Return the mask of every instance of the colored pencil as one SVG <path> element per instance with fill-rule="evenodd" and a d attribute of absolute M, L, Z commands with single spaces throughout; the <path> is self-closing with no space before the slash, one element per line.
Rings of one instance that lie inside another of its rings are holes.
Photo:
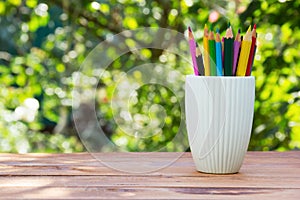
<path fill-rule="evenodd" d="M 241 49 L 238 64 L 236 75 L 239 76 L 245 76 L 247 68 L 248 60 L 251 48 L 252 38 L 251 30 L 251 26 L 250 25 L 247 31 L 241 44 Z"/>
<path fill-rule="evenodd" d="M 222 62 L 223 72 L 224 70 L 224 37 L 222 37 Z"/>
<path fill-rule="evenodd" d="M 209 61 L 210 65 L 210 74 L 211 76 L 215 76 L 217 75 L 216 68 L 216 52 L 215 43 L 214 34 L 212 30 L 210 30 L 208 39 L 209 45 L 209 49 L 210 63 Z"/>
<path fill-rule="evenodd" d="M 196 58 L 196 46 L 195 41 L 193 36 L 192 31 L 190 27 L 188 27 L 189 43 L 190 50 L 193 64 L 194 72 L 194 73 L 197 77 L 199 73 L 198 71 L 198 68 Z"/>
<path fill-rule="evenodd" d="M 245 35 L 243 36 L 241 35 L 241 31 L 239 28 L 237 34 L 234 39 L 232 28 L 229 21 L 225 36 L 221 37 L 219 28 L 215 34 L 212 29 L 212 24 L 209 30 L 206 23 L 204 27 L 203 44 L 203 49 L 201 49 L 197 42 L 196 42 L 192 31 L 189 26 L 188 29 L 189 44 L 192 60 L 194 73 L 197 76 L 251 76 L 252 69 L 254 61 L 254 58 L 257 48 L 256 42 L 257 38 L 256 27 L 255 23 L 251 31 L 251 26 L 249 26 Z"/>
<path fill-rule="evenodd" d="M 203 60 L 200 48 L 199 47 L 197 42 L 196 44 L 196 58 L 199 74 L 200 76 L 204 76 L 205 75 L 205 71 L 204 67 Z"/>
<path fill-rule="evenodd" d="M 256 39 L 256 25 L 255 23 L 252 31 L 252 41 L 249 57 L 247 66 L 246 75 L 246 76 L 250 76 L 251 74 L 253 62 L 255 53 Z"/>
<path fill-rule="evenodd" d="M 224 39 L 224 75 L 227 76 L 232 76 L 232 72 L 233 58 L 233 35 L 231 25 L 226 31 L 226 35 Z"/>
<path fill-rule="evenodd" d="M 204 64 L 205 72 L 205 76 L 210 76 L 210 68 L 209 57 L 209 53 L 208 36 L 208 28 L 206 24 L 205 25 L 204 30 L 203 43 L 204 53 L 203 51 L 204 59 Z"/>
<path fill-rule="evenodd" d="M 241 44 L 241 40 L 240 29 L 238 29 L 238 32 L 236 36 L 234 41 L 234 45 L 233 50 L 234 48 L 233 60 L 232 75 L 235 75 L 236 74 L 236 70 L 239 54 Z"/>
<path fill-rule="evenodd" d="M 252 70 L 254 59 L 254 57 L 256 53 L 257 45 L 255 45 L 253 58 L 251 66 L 251 72 Z"/>
<path fill-rule="evenodd" d="M 222 62 L 222 45 L 220 37 L 219 29 L 217 29 L 215 44 L 216 52 L 216 64 L 217 74 L 218 76 L 222 76 L 223 74 L 222 69 L 223 71 Z"/>

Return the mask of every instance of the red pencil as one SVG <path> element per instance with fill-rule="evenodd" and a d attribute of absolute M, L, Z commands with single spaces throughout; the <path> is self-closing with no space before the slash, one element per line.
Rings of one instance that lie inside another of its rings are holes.
<path fill-rule="evenodd" d="M 249 57 L 247 65 L 246 74 L 244 75 L 249 76 L 251 75 L 252 68 L 252 64 L 254 59 L 255 50 L 256 42 L 256 25 L 255 23 L 252 31 L 252 41 Z"/>

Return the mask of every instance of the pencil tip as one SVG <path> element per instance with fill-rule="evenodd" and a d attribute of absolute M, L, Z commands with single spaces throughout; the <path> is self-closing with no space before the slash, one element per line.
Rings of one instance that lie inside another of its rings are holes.
<path fill-rule="evenodd" d="M 191 32 L 192 32 L 191 28 L 189 27 L 191 26 L 188 26 L 188 30 Z"/>
<path fill-rule="evenodd" d="M 210 31 L 213 31 L 213 25 L 211 23 L 210 27 Z"/>
<path fill-rule="evenodd" d="M 247 31 L 248 32 L 252 31 L 251 30 L 251 25 L 250 25 Z"/>
<path fill-rule="evenodd" d="M 216 32 L 219 33 L 219 28 L 218 29 L 217 27 Z"/>
<path fill-rule="evenodd" d="M 254 24 L 253 29 L 256 29 L 256 24 Z"/>
<path fill-rule="evenodd" d="M 238 30 L 238 33 L 241 33 L 240 27 Z"/>
<path fill-rule="evenodd" d="M 228 23 L 228 28 L 231 26 L 230 21 Z"/>
<path fill-rule="evenodd" d="M 207 24 L 205 24 L 204 29 L 207 29 Z"/>

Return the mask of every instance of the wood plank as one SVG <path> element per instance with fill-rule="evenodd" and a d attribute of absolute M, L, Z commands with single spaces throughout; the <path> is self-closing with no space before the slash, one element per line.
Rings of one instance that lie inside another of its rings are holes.
<path fill-rule="evenodd" d="M 293 189 L 275 189 L 263 188 L 259 189 L 255 188 L 247 188 L 243 187 L 233 188 L 230 187 L 222 188 L 215 187 L 211 188 L 202 188 L 197 187 L 189 188 L 181 188 L 183 187 L 174 188 L 162 187 L 164 188 L 150 187 L 78 187 L 38 187 L 34 188 L 22 187 L 6 187 L 1 193 L 0 199 L 252 199 L 256 198 L 265 200 L 270 199 L 299 199 L 299 190 Z"/>
<path fill-rule="evenodd" d="M 167 167 L 150 173 L 139 174 L 132 174 L 115 170 L 96 160 L 89 153 L 71 154 L 0 154 L 0 199 L 43 199 L 47 198 L 64 199 L 118 199 L 122 198 L 139 199 L 209 199 L 213 198 L 224 199 L 251 199 L 255 198 L 264 199 L 299 199 L 300 195 L 300 151 L 279 153 L 275 152 L 248 152 L 239 174 L 226 175 L 213 175 L 196 172 L 190 153 L 115 153 L 101 154 L 111 158 L 112 163 L 126 166 L 135 167 L 133 160 L 145 166 L 160 165 L 182 154 L 181 157 Z"/>
<path fill-rule="evenodd" d="M 0 175 L 124 175 L 128 173 L 115 170 L 115 169 L 107 167 L 102 163 L 94 159 L 89 153 L 82 153 L 78 154 L 26 154 L 22 155 L 14 154 L 0 154 Z M 300 176 L 300 151 L 296 151 L 292 152 L 285 152 L 281 153 L 277 152 L 248 152 L 244 161 L 244 163 L 240 171 L 240 174 L 251 174 L 251 176 L 269 176 L 274 175 L 288 177 Z M 140 165 L 154 165 L 158 166 L 168 158 L 177 156 L 177 153 L 153 153 L 148 157 L 140 153 L 108 153 L 107 156 L 112 158 L 111 162 L 115 162 L 115 164 L 126 165 L 133 168 L 137 165 L 131 161 L 137 159 L 138 159 Z M 184 153 L 176 162 L 163 169 L 151 173 L 141 174 L 142 176 L 159 175 L 186 176 L 212 176 L 205 174 L 196 172 L 190 153 Z M 283 169 L 285 169 L 284 174 Z"/>
<path fill-rule="evenodd" d="M 292 177 L 283 182 L 281 177 L 256 177 L 237 175 L 235 175 L 214 176 L 206 177 L 189 177 L 167 176 L 136 176 L 132 175 L 128 176 L 1 176 L 0 183 L 1 187 L 24 187 L 28 186 L 33 187 L 43 186 L 62 187 L 83 187 L 87 186 L 92 187 L 116 187 L 120 186 L 157 187 L 166 187 L 164 186 L 173 187 L 241 187 L 266 188 L 289 189 L 300 189 L 300 182 L 298 177 Z"/>

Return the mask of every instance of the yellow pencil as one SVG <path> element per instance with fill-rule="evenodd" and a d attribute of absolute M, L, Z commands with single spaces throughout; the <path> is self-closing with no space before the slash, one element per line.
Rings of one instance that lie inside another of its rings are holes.
<path fill-rule="evenodd" d="M 246 73 L 248 60 L 251 48 L 252 38 L 251 27 L 250 25 L 247 31 L 241 44 L 241 48 L 238 65 L 237 69 L 236 76 L 245 76 Z"/>
<path fill-rule="evenodd" d="M 209 49 L 208 34 L 209 36 L 208 31 L 208 29 L 206 24 L 205 23 L 204 32 L 203 41 L 204 53 L 203 51 L 204 58 L 204 62 L 205 76 L 210 76 L 210 72 L 209 55 Z"/>

